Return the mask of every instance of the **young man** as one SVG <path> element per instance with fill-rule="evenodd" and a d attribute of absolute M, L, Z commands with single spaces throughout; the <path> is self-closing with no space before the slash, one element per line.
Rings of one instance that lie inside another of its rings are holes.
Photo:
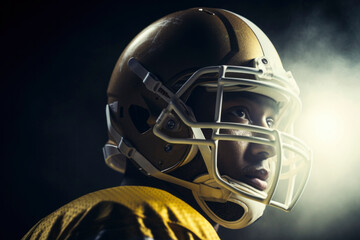
<path fill-rule="evenodd" d="M 279 56 L 270 41 L 263 32 L 247 19 L 226 10 L 195 8 L 170 14 L 147 27 L 128 45 L 117 62 L 108 87 L 108 104 L 106 108 L 109 140 L 104 149 L 105 160 L 109 166 L 123 174 L 123 186 L 99 191 L 82 197 L 66 205 L 44 219 L 31 229 L 24 239 L 184 239 L 218 239 L 216 232 L 218 225 L 234 229 L 246 227 L 261 216 L 267 204 L 289 212 L 300 196 L 308 177 L 311 164 L 311 155 L 309 149 L 292 135 L 293 122 L 301 107 L 298 88 L 291 74 L 283 69 Z"/>

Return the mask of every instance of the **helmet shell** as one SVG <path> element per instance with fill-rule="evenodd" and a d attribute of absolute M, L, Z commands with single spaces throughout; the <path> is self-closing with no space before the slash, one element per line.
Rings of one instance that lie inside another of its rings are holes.
<path fill-rule="evenodd" d="M 118 60 L 112 74 L 108 88 L 108 103 L 118 102 L 117 109 L 111 113 L 112 123 L 117 131 L 126 139 L 146 158 L 156 167 L 162 171 L 172 170 L 181 165 L 189 155 L 191 146 L 177 144 L 172 146 L 155 136 L 152 131 L 152 127 L 163 108 L 167 106 L 166 102 L 155 94 L 147 89 L 140 78 L 130 70 L 127 64 L 130 58 L 134 57 L 148 70 L 155 75 L 169 89 L 174 92 L 179 89 L 185 77 L 202 67 L 220 65 L 251 66 L 253 59 L 265 56 L 265 47 L 270 44 L 272 54 L 271 59 L 273 65 L 282 66 L 280 59 L 277 54 L 275 49 L 265 35 L 266 44 L 262 44 L 252 28 L 239 16 L 229 11 L 218 9 L 193 8 L 168 15 L 151 24 L 136 36 L 125 49 Z M 169 129 L 169 135 L 176 137 L 192 137 L 192 131 L 174 116 L 177 126 L 173 129 Z M 110 141 L 114 140 L 110 135 Z"/>

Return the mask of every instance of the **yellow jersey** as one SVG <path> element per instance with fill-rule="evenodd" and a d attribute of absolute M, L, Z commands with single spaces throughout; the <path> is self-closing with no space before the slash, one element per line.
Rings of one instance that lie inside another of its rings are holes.
<path fill-rule="evenodd" d="M 156 188 L 140 186 L 123 186 L 106 189 L 88 194 L 77 199 L 69 203 L 38 222 L 23 238 L 23 240 L 32 239 L 117 239 L 132 240 L 145 239 L 149 240 L 154 239 L 204 239 L 208 240 L 215 239 L 219 239 L 218 235 L 210 223 L 198 212 L 186 203 L 168 192 Z"/>

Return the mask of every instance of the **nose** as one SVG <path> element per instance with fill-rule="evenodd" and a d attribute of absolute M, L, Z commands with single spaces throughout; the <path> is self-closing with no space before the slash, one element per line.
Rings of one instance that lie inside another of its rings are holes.
<path fill-rule="evenodd" d="M 274 147 L 270 145 L 255 143 L 250 143 L 250 149 L 251 155 L 256 157 L 256 159 L 261 160 L 265 160 L 274 156 L 275 156 L 276 152 Z M 252 133 L 252 136 L 266 140 L 274 141 L 275 140 L 273 136 L 268 134 L 262 133 Z M 259 120 L 258 122 L 254 122 L 255 125 L 260 126 L 266 128 L 270 129 L 269 128 L 268 122 L 265 116 L 262 116 Z"/>
<path fill-rule="evenodd" d="M 272 157 L 276 155 L 275 150 L 276 149 L 272 146 L 267 145 L 263 144 L 251 143 L 250 146 L 250 151 L 252 156 L 255 157 L 255 160 L 260 161 L 265 160 Z"/>
<path fill-rule="evenodd" d="M 274 147 L 270 145 L 264 144 L 254 143 L 250 143 L 249 146 L 251 155 L 253 160 L 260 161 L 265 160 L 272 157 L 276 155 L 276 152 Z M 266 134 L 254 133 L 253 136 L 256 137 L 261 138 L 265 140 L 273 140 L 275 139 L 271 136 Z"/>

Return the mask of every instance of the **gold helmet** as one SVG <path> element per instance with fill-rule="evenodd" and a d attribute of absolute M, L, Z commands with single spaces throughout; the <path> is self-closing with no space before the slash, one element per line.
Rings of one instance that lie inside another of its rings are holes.
<path fill-rule="evenodd" d="M 301 110 L 298 87 L 290 72 L 285 71 L 275 48 L 263 32 L 255 25 L 245 18 L 227 10 L 203 8 L 193 8 L 168 15 L 153 23 L 137 35 L 125 49 L 116 64 L 108 88 L 108 103 L 106 110 L 109 135 L 109 140 L 103 149 L 106 162 L 112 168 L 123 173 L 125 169 L 125 157 L 132 160 L 138 168 L 146 174 L 162 180 L 177 184 L 192 190 L 196 200 L 207 215 L 216 222 L 228 228 L 242 228 L 252 223 L 261 216 L 267 204 L 289 211 L 300 196 L 308 178 L 311 165 L 311 152 L 302 142 L 292 136 L 292 128 L 294 120 Z M 271 174 L 269 186 L 265 191 L 261 191 L 245 183 L 239 182 L 219 173 L 217 157 L 218 143 L 222 140 L 243 141 L 272 146 L 276 151 L 276 156 L 271 159 Z M 266 96 L 276 101 L 280 109 L 280 118 L 275 127 L 271 129 L 221 121 L 221 106 L 223 95 L 229 92 L 248 92 Z M 214 119 L 208 122 L 198 122 L 188 101 L 199 87 L 214 94 L 216 105 L 214 112 Z M 200 155 L 208 171 L 191 182 L 171 175 L 172 171 L 181 167 L 193 160 L 196 154 Z M 208 202 L 232 202 L 244 208 L 242 215 L 235 219 L 228 219 L 220 215 L 209 206 Z M 233 136 L 221 133 L 220 129 L 242 129 L 253 133 L 253 137 Z M 203 129 L 212 129 L 211 137 L 205 137 Z M 281 200 L 274 199 L 279 195 Z"/>

